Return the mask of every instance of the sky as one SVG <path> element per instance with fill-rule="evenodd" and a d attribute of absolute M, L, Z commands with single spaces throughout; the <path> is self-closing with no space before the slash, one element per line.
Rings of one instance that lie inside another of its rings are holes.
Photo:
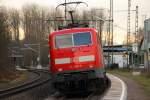
<path fill-rule="evenodd" d="M 127 11 L 121 12 L 119 11 L 122 10 L 127 10 L 128 8 L 128 0 L 113 0 L 114 4 L 114 25 L 117 26 L 118 26 L 122 28 L 114 27 L 114 43 L 118 44 L 122 44 L 125 39 L 127 30 Z M 25 4 L 35 3 L 41 5 L 49 7 L 54 6 L 52 7 L 56 7 L 59 4 L 64 2 L 66 0 L 0 0 L 0 5 L 4 5 L 8 7 L 12 7 L 14 8 L 21 9 L 21 7 Z M 145 18 L 150 18 L 150 0 L 131 0 L 131 9 L 134 10 L 135 10 L 136 5 L 140 6 L 139 7 L 139 26 L 142 27 L 144 23 L 143 22 Z M 82 1 L 87 3 L 88 5 L 87 9 L 89 9 L 93 7 L 109 9 L 110 0 L 67 0 L 68 2 L 73 1 Z M 135 12 L 131 12 L 131 32 L 134 32 L 135 30 Z M 81 4 L 80 6 L 82 6 Z"/>

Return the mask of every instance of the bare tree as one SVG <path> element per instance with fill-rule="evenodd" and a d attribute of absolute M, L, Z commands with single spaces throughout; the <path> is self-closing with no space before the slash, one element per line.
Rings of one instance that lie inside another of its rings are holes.
<path fill-rule="evenodd" d="M 20 15 L 19 11 L 18 11 L 15 9 L 11 9 L 9 12 L 9 18 L 11 29 L 11 31 L 13 35 L 14 40 L 19 41 L 19 33 L 20 23 L 21 19 L 20 21 Z"/>
<path fill-rule="evenodd" d="M 0 64 L 2 65 L 6 65 L 7 63 L 8 57 L 7 53 L 8 55 L 8 49 L 7 51 L 8 47 L 7 49 L 9 43 L 10 35 L 9 27 L 8 20 L 7 21 L 8 16 L 7 12 L 4 8 L 0 8 L 0 49 L 1 47 L 0 52 L 0 58 L 1 56 L 0 60 Z"/>
<path fill-rule="evenodd" d="M 46 20 L 51 17 L 53 17 L 52 14 L 53 16 L 53 11 L 51 10 L 50 14 L 47 10 L 47 8 L 41 7 L 37 5 L 25 5 L 23 8 L 23 23 L 25 34 L 25 43 L 36 44 L 41 44 L 40 49 L 42 50 L 40 51 L 44 51 L 41 49 L 45 47 L 41 47 L 44 46 L 43 43 L 46 44 L 47 44 L 47 39 L 50 28 L 48 25 L 48 22 Z M 25 55 L 26 57 L 24 58 L 28 58 L 26 62 L 24 63 L 28 63 L 29 66 L 32 62 L 31 62 L 33 59 L 33 62 L 36 61 L 37 56 L 39 56 L 36 52 L 28 51 L 27 51 Z M 38 47 L 36 46 L 32 47 L 38 51 Z M 48 54 L 48 49 L 47 52 L 45 55 L 47 58 Z M 52 24 L 53 28 L 54 28 L 56 24 Z M 41 52 L 41 55 L 43 55 L 43 52 Z M 54 15 L 55 17 L 55 14 Z"/>
<path fill-rule="evenodd" d="M 10 32 L 10 28 L 8 18 L 8 10 L 7 12 L 6 8 L 2 8 L 1 6 L 0 11 L 0 81 L 5 81 L 13 78 L 14 76 L 15 78 L 16 73 L 14 73 L 15 71 L 14 66 L 11 66 L 9 62 L 9 57 L 7 57 L 11 55 L 8 55 L 8 48 L 10 41 L 10 36 L 11 38 Z"/>

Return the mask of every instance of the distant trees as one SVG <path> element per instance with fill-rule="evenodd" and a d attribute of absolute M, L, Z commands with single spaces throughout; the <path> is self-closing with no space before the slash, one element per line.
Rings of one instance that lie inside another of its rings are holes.
<path fill-rule="evenodd" d="M 19 41 L 19 34 L 20 36 L 19 31 L 21 21 L 20 12 L 19 11 L 15 9 L 11 9 L 10 11 L 9 9 L 9 19 L 8 17 L 9 21 L 11 30 L 11 33 L 13 40 Z"/>
<path fill-rule="evenodd" d="M 14 77 L 16 75 L 12 73 L 14 73 L 14 67 L 11 66 L 9 62 L 8 51 L 8 46 L 10 42 L 11 37 L 10 30 L 10 25 L 8 19 L 9 15 L 8 17 L 8 10 L 7 12 L 6 8 L 2 7 L 0 7 L 0 82 L 2 81 L 6 81 Z"/>
<path fill-rule="evenodd" d="M 3 66 L 7 66 L 8 64 L 7 60 L 8 62 L 8 45 L 10 41 L 10 32 L 8 18 L 8 14 L 6 9 L 4 8 L 0 8 L 0 67 Z"/>
<path fill-rule="evenodd" d="M 47 25 L 45 20 L 46 18 L 46 14 L 45 10 L 41 8 L 36 5 L 27 5 L 29 6 L 25 6 L 23 9 L 23 25 L 25 33 L 25 41 L 30 42 L 38 42 L 43 40 L 45 35 L 47 31 L 46 26 Z"/>

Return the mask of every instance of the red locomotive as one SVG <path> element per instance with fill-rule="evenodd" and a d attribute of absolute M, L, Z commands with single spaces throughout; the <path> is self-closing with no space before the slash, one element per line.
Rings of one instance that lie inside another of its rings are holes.
<path fill-rule="evenodd" d="M 51 33 L 49 37 L 50 41 L 49 40 L 50 50 L 50 55 L 51 69 L 50 69 L 52 73 L 54 81 L 53 81 L 55 88 L 59 90 L 60 92 L 67 93 L 71 91 L 77 92 L 75 90 L 83 91 L 87 90 L 89 91 L 97 89 L 99 87 L 104 87 L 106 78 L 105 70 L 104 65 L 102 50 L 101 44 L 99 40 L 99 36 L 94 28 L 70 28 L 72 29 L 67 29 L 58 31 Z"/>
<path fill-rule="evenodd" d="M 65 27 L 66 29 L 59 28 L 60 30 L 50 33 L 49 37 L 50 55 L 50 63 L 51 65 L 50 70 L 52 74 L 54 87 L 59 91 L 65 94 L 77 92 L 94 91 L 98 89 L 104 89 L 107 80 L 106 75 L 106 73 L 104 65 L 102 49 L 100 40 L 99 35 L 96 30 L 97 29 L 91 28 L 89 28 L 88 25 L 80 24 L 75 23 L 73 19 L 73 11 L 69 11 L 73 23 Z M 67 5 L 65 4 L 67 3 L 63 4 L 61 5 Z"/>

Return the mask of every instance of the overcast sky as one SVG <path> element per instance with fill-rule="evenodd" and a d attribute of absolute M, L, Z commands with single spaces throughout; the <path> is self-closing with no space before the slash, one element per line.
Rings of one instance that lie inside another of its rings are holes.
<path fill-rule="evenodd" d="M 127 12 L 115 12 L 118 10 L 127 10 L 128 4 L 128 0 L 113 0 L 114 2 L 114 24 L 123 28 L 124 28 L 124 30 L 116 27 L 114 27 L 114 31 L 115 37 L 114 42 L 120 41 L 121 44 L 123 41 L 124 40 L 120 37 L 125 37 L 126 33 L 127 23 Z M 0 0 L 0 5 L 4 5 L 8 7 L 12 7 L 19 8 L 19 10 L 22 6 L 23 5 L 27 3 L 35 3 L 49 7 L 52 6 L 56 7 L 59 4 L 64 2 L 66 0 Z M 132 4 L 131 4 L 133 11 L 135 8 L 137 4 L 139 7 L 139 22 L 140 26 L 144 26 L 143 25 L 144 16 L 146 15 L 146 18 L 149 18 L 150 16 L 150 0 L 131 0 L 132 2 Z M 82 1 L 86 2 L 89 6 L 88 8 L 95 7 L 101 8 L 105 8 L 107 9 L 109 8 L 109 4 L 110 0 L 67 0 L 68 2 L 71 1 Z M 132 12 L 131 15 L 131 31 L 134 31 L 135 29 L 134 25 L 135 23 L 135 12 Z"/>

